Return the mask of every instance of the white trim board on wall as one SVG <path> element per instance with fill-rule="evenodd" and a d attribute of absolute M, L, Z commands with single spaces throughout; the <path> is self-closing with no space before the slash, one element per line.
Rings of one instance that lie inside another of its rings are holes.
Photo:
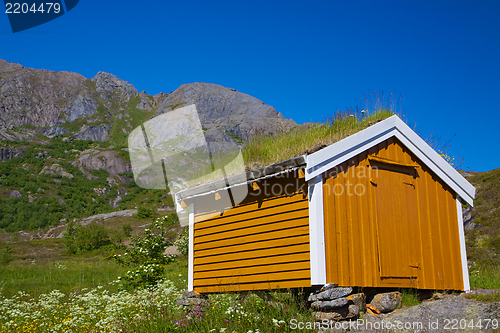
<path fill-rule="evenodd" d="M 332 168 L 350 159 L 384 141 L 392 137 L 396 137 L 414 154 L 462 198 L 472 207 L 475 194 L 475 188 L 446 161 L 412 130 L 397 116 L 393 116 L 349 137 L 331 145 L 317 152 L 307 156 L 306 181 L 310 180 Z"/>
<path fill-rule="evenodd" d="M 310 260 L 311 285 L 322 285 L 326 284 L 326 270 L 324 224 L 323 201 L 323 180 L 321 174 L 308 182 L 309 210 L 309 226 Z"/>
<path fill-rule="evenodd" d="M 457 206 L 458 226 L 459 230 L 460 246 L 461 257 L 462 267 L 463 281 L 464 285 L 463 287 L 465 292 L 469 292 L 470 290 L 469 274 L 468 267 L 466 249 L 464 231 L 463 219 L 462 206 L 461 202 L 460 197 L 457 197 L 456 202 Z"/>
<path fill-rule="evenodd" d="M 194 203 L 189 206 L 189 242 L 188 265 L 188 291 L 193 291 L 194 285 Z"/>

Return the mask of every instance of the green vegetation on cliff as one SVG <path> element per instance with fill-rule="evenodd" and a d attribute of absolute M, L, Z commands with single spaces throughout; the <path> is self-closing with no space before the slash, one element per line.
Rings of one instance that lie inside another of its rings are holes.
<path fill-rule="evenodd" d="M 470 212 L 471 225 L 466 232 L 466 237 L 467 253 L 469 262 L 471 279 L 471 284 L 485 288 L 500 288 L 500 169 L 496 169 L 486 172 L 468 172 L 467 180 L 476 187 L 476 198 L 474 201 L 474 207 Z"/>

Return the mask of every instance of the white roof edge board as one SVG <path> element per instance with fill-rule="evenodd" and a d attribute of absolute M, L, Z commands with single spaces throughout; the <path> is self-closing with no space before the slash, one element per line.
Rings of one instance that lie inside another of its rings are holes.
<path fill-rule="evenodd" d="M 446 161 L 436 152 L 407 125 L 397 116 L 395 115 L 389 118 L 329 146 L 319 151 L 307 156 L 306 173 L 306 181 L 311 179 L 342 163 L 391 137 L 395 136 L 413 153 L 464 200 L 472 206 L 475 193 L 475 188 Z"/>

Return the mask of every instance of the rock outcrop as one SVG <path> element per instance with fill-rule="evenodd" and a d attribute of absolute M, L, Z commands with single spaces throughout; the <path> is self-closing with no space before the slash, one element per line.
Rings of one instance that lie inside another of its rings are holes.
<path fill-rule="evenodd" d="M 26 68 L 19 64 L 12 64 L 0 59 L 0 126 L 20 126 L 28 124 L 38 127 L 50 127 L 52 132 L 59 131 L 53 127 L 60 128 L 61 124 L 96 115 L 100 110 L 108 111 L 107 118 L 100 121 L 112 120 L 112 112 L 116 108 L 124 110 L 131 98 L 140 94 L 133 85 L 108 73 L 100 72 L 92 79 L 88 79 L 79 74 L 65 71 L 59 72 Z"/>
<path fill-rule="evenodd" d="M 292 120 L 286 119 L 271 106 L 249 95 L 215 84 L 201 83 L 183 84 L 163 100 L 157 111 L 158 115 L 175 109 L 184 106 L 195 104 L 202 124 L 204 128 L 207 142 L 212 150 L 221 150 L 216 144 L 222 142 L 235 148 L 247 141 L 255 135 L 262 135 L 273 134 L 288 130 L 297 124 Z"/>
<path fill-rule="evenodd" d="M 85 84 L 87 80 L 84 76 L 76 73 L 41 70 L 26 68 L 19 64 L 12 64 L 0 59 L 0 124 L 7 127 L 12 125 L 17 126 L 28 124 L 38 127 L 53 127 L 61 120 L 76 119 L 77 115 L 72 112 L 81 113 L 81 107 L 76 106 L 81 99 L 91 93 Z"/>
<path fill-rule="evenodd" d="M 109 125 L 102 124 L 97 126 L 90 126 L 84 125 L 75 136 L 75 139 L 82 140 L 86 140 L 99 141 L 103 142 L 109 140 L 109 131 L 112 127 Z"/>
<path fill-rule="evenodd" d="M 53 164 L 49 166 L 44 166 L 40 172 L 39 171 L 40 176 L 41 174 L 54 175 L 59 175 L 67 178 L 74 179 L 74 176 L 70 173 L 68 172 L 62 167 L 58 164 Z"/>
<path fill-rule="evenodd" d="M 86 173 L 86 170 L 90 171 L 100 169 L 104 170 L 109 172 L 110 176 L 115 176 L 124 173 L 129 172 L 131 169 L 130 165 L 121 158 L 116 156 L 118 152 L 112 151 L 102 151 L 95 149 L 90 149 L 82 152 L 76 161 L 71 164 L 80 167 L 82 172 Z"/>
<path fill-rule="evenodd" d="M 139 93 L 137 89 L 130 83 L 120 79 L 113 74 L 107 73 L 100 71 L 92 80 L 96 85 L 96 91 L 99 93 L 101 98 L 108 100 L 112 99 L 114 94 L 119 96 L 120 100 L 127 102 L 133 97 L 137 96 Z"/>
<path fill-rule="evenodd" d="M 13 149 L 9 148 L 0 148 L 0 161 L 4 161 L 12 159 L 12 158 L 19 157 L 23 156 L 23 151 Z"/>

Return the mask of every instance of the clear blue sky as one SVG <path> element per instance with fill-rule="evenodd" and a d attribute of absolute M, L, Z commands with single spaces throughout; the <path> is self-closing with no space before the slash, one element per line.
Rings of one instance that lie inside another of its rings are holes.
<path fill-rule="evenodd" d="M 6 13 L 0 13 L 0 58 L 32 68 L 77 72 L 91 79 L 98 71 L 110 72 L 151 94 L 174 91 L 181 84 L 195 82 L 210 82 L 233 88 L 262 100 L 298 123 L 321 120 L 339 108 L 354 106 L 364 93 L 372 90 L 395 91 L 403 97 L 402 109 L 408 123 L 423 137 L 432 134 L 451 141 L 450 153 L 464 158 L 463 169 L 485 171 L 500 167 L 500 1 L 329 1 L 308 3 L 295 1 L 111 1 L 81 0 L 74 9 L 56 20 L 20 33 L 12 34 Z"/>

